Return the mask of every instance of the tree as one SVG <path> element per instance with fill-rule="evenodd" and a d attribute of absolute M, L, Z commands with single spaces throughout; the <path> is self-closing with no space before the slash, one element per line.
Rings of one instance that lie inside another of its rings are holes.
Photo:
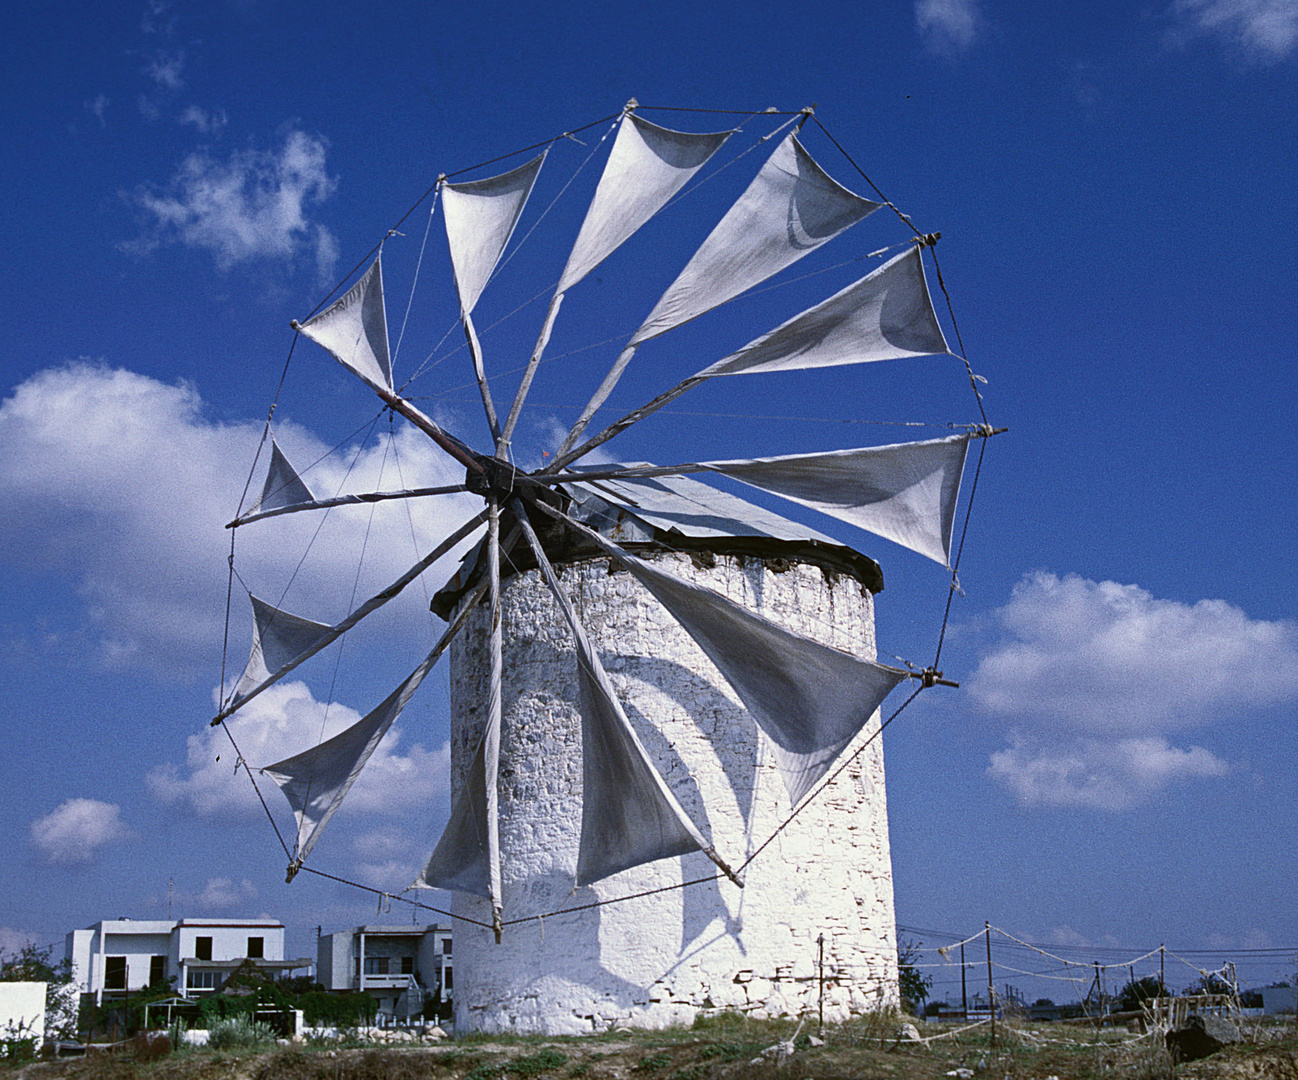
<path fill-rule="evenodd" d="M 33 944 L 26 944 L 16 953 L 6 954 L 0 949 L 0 982 L 46 982 L 46 1008 L 45 1029 L 46 1037 L 53 1039 L 71 1039 L 76 1037 L 79 1005 L 79 995 L 72 981 L 71 961 L 66 958 L 54 962 L 52 946 L 43 949 Z"/>
<path fill-rule="evenodd" d="M 899 992 L 903 1007 L 909 1012 L 916 1015 L 918 1010 L 927 999 L 933 981 L 932 976 L 919 972 L 915 965 L 921 955 L 922 943 L 912 940 L 899 942 L 898 956 Z"/>
<path fill-rule="evenodd" d="M 1205 974 L 1185 988 L 1182 994 L 1186 996 L 1209 995 L 1228 995 L 1233 993 L 1232 987 L 1219 973 L 1213 972 Z"/>
<path fill-rule="evenodd" d="M 1136 980 L 1127 982 L 1120 990 L 1117 1001 L 1117 1011 L 1134 1011 L 1142 1008 L 1145 1003 L 1153 999 L 1166 996 L 1166 990 L 1161 980 L 1156 976 L 1146 976 Z"/>

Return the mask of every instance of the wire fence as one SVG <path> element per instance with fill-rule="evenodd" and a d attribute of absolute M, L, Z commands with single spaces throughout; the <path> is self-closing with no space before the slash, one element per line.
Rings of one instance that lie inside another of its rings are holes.
<path fill-rule="evenodd" d="M 1056 1019 L 1070 1007 L 1073 1015 L 1093 1016 L 1118 1010 L 1119 1004 L 1141 994 L 1149 998 L 1160 987 L 1164 996 L 1213 995 L 1231 998 L 1234 1007 L 1260 1005 L 1261 988 L 1298 985 L 1298 946 L 1195 948 L 1170 947 L 1163 943 L 1142 947 L 1107 944 L 1033 942 L 987 923 L 971 934 L 898 925 L 898 941 L 903 964 L 927 990 L 930 1010 L 949 1018 L 986 1014 L 990 1009 L 1042 1014 L 1041 1019 Z"/>

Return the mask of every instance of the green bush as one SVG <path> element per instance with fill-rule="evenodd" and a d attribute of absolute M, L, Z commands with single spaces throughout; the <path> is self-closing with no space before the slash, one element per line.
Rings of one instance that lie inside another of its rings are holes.
<path fill-rule="evenodd" d="M 247 1049 L 262 1049 L 274 1043 L 274 1033 L 270 1027 L 245 1016 L 236 1016 L 218 1021 L 209 1028 L 208 1047 L 220 1050 Z"/>

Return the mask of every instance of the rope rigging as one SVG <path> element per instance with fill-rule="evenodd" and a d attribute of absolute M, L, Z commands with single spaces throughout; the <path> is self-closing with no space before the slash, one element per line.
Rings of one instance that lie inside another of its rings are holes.
<path fill-rule="evenodd" d="M 304 508 L 329 508 L 345 501 L 370 502 L 370 515 L 362 542 L 362 558 L 370 536 L 378 501 L 468 491 L 487 496 L 488 505 L 493 508 L 507 496 L 515 510 L 512 535 L 503 542 L 494 556 L 494 565 L 498 570 L 502 560 L 509 561 L 521 530 L 534 552 L 537 564 L 544 569 L 549 564 L 529 521 L 531 509 L 562 519 L 570 525 L 575 524 L 563 512 L 555 509 L 538 492 L 561 482 L 573 482 L 581 479 L 581 474 L 567 474 L 563 470 L 639 420 L 660 409 L 702 381 L 697 375 L 617 421 L 583 443 L 577 444 L 585 425 L 610 391 L 629 355 L 623 354 L 552 459 L 535 474 L 513 476 L 512 460 L 502 460 L 509 454 L 512 457 L 510 440 L 534 374 L 541 363 L 568 357 L 584 349 L 574 349 L 559 356 L 542 357 L 550 328 L 563 292 L 555 292 L 541 338 L 526 364 L 501 372 L 502 375 L 523 373 L 517 393 L 503 425 L 500 423 L 488 391 L 485 372 L 479 366 L 477 382 L 495 443 L 495 455 L 492 458 L 476 453 L 412 405 L 413 400 L 402 395 L 405 388 L 427 371 L 467 348 L 478 365 L 477 345 L 468 323 L 468 312 L 461 313 L 469 340 L 433 360 L 454 328 L 453 325 L 402 385 L 400 392 L 375 387 L 388 412 L 390 437 L 385 452 L 390 448 L 395 452 L 395 437 L 391 436 L 392 413 L 399 412 L 428 435 L 467 470 L 466 484 L 404 490 L 404 477 L 401 476 L 403 491 L 377 492 L 358 496 L 337 495 L 311 504 L 295 504 L 258 514 L 241 516 L 255 470 L 270 433 L 270 425 L 282 389 L 294 347 L 303 327 L 329 304 L 330 299 L 380 252 L 387 238 L 398 234 L 398 229 L 432 195 L 430 211 L 392 359 L 400 352 L 408 324 L 414 293 L 419 280 L 436 201 L 447 180 L 537 149 L 550 147 L 562 140 L 574 138 L 577 133 L 612 122 L 576 169 L 525 233 L 500 256 L 488 275 L 491 279 L 517 254 L 603 144 L 633 110 L 663 108 L 637 105 L 633 101 L 622 111 L 559 134 L 552 138 L 439 177 L 311 312 L 303 324 L 293 323 L 295 332 L 235 519 L 230 527 L 247 523 L 257 518 Z M 788 113 L 770 109 L 757 112 L 743 110 L 672 110 L 681 112 L 714 112 L 745 116 L 736 132 L 752 119 L 764 115 L 790 118 L 737 156 L 700 177 L 693 177 L 663 205 L 664 209 L 698 190 L 706 183 L 793 124 L 800 128 L 810 120 L 842 153 L 876 193 L 884 205 L 889 206 L 912 234 L 910 239 L 797 277 L 783 277 L 762 287 L 744 291 L 746 297 L 845 267 L 864 259 L 879 258 L 898 247 L 922 250 L 927 247 L 944 297 L 950 322 L 960 350 L 956 355 L 964 363 L 982 423 L 972 425 L 949 425 L 966 428 L 970 437 L 981 439 L 971 486 L 965 503 L 959 541 L 949 569 L 952 576 L 931 665 L 919 669 L 908 663 L 904 677 L 916 683 L 914 690 L 848 755 L 816 780 L 809 795 L 794 803 L 790 812 L 766 839 L 754 847 L 735 871 L 723 863 L 709 847 L 701 849 L 718 863 L 719 873 L 652 889 L 569 907 L 559 907 L 543 914 L 503 920 L 498 910 L 491 924 L 430 906 L 401 894 L 394 894 L 309 867 L 298 854 L 298 842 L 291 851 L 276 823 L 252 771 L 234 743 L 234 736 L 225 720 L 234 711 L 235 692 L 222 702 L 222 712 L 212 722 L 221 724 L 239 756 L 237 767 L 244 768 L 286 854 L 290 858 L 289 880 L 299 870 L 368 891 L 378 896 L 380 905 L 395 900 L 429 911 L 498 931 L 502 928 L 554 915 L 594 908 L 674 890 L 683 889 L 727 875 L 741 885 L 740 874 L 763 853 L 793 821 L 817 799 L 844 771 L 851 767 L 882 733 L 919 696 L 920 692 L 940 684 L 941 686 L 959 686 L 954 681 L 946 679 L 939 667 L 955 594 L 960 589 L 958 574 L 984 459 L 987 439 L 1005 429 L 994 429 L 988 420 L 978 383 L 981 381 L 966 357 L 952 303 L 936 259 L 935 247 L 940 233 L 919 234 L 908 217 L 886 198 L 809 108 Z M 454 539 L 440 545 L 416 564 L 419 573 L 409 572 L 380 595 L 384 604 L 449 550 L 452 545 L 480 528 L 487 512 L 485 510 L 452 535 Z M 494 619 L 499 622 L 499 598 L 494 591 L 488 593 L 485 580 L 466 593 L 459 602 L 463 606 L 452 627 L 458 628 L 468 611 L 488 595 Z M 360 579 L 359 565 L 348 607 L 355 610 L 345 620 L 330 629 L 329 642 L 338 638 L 377 605 L 377 596 L 359 608 L 353 608 Z M 226 602 L 226 632 L 222 650 L 222 687 L 225 687 L 232 586 L 236 572 L 234 565 L 234 533 L 232 528 L 230 563 Z M 558 281 L 489 325 L 489 330 L 516 315 L 559 284 Z M 612 469 L 594 475 L 608 478 L 635 477 L 636 470 Z M 270 681 L 257 688 L 258 693 L 306 658 L 305 656 L 273 673 Z M 704 467 L 662 467 L 663 475 L 702 470 Z M 281 604 L 306 557 L 305 552 L 280 596 Z M 549 585 L 562 606 L 566 601 L 556 576 Z M 412 543 L 417 543 L 409 502 L 404 502 Z M 341 664 L 341 652 L 336 654 L 332 678 L 336 681 Z M 348 476 L 360 457 L 362 441 L 347 471 Z M 509 480 L 499 480 L 500 466 L 508 466 Z M 470 387 L 475 383 L 444 390 L 437 397 Z M 323 517 L 307 548 L 308 552 L 324 525 Z M 325 720 L 327 720 L 327 705 L 317 742 L 323 739 Z M 841 420 L 846 423 L 886 423 L 885 421 Z M 618 340 L 617 337 L 586 347 L 587 350 Z M 499 697 L 499 676 L 494 677 L 493 692 Z M 733 416 L 743 414 L 696 413 L 704 416 Z M 764 416 L 765 420 L 790 420 L 792 417 Z M 239 707 L 256 693 L 247 695 L 237 702 Z M 685 549 L 673 548 L 669 542 L 663 548 L 688 553 Z M 904 426 L 920 426 L 920 422 L 902 422 Z M 733 296 L 719 302 L 717 308 L 735 298 Z M 332 700 L 334 687 L 331 683 L 329 698 Z M 580 633 L 574 622 L 573 635 Z M 489 548 L 495 554 L 495 543 Z"/>

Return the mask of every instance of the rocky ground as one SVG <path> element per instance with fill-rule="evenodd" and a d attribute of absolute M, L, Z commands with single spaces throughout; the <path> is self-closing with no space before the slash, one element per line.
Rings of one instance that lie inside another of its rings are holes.
<path fill-rule="evenodd" d="M 583 1038 L 486 1040 L 476 1037 L 403 1047 L 329 1046 L 282 1046 L 258 1052 L 168 1051 L 165 1046 L 127 1046 L 82 1058 L 30 1063 L 10 1070 L 14 1080 L 577 1080 L 837 1080 L 841 1078 L 996 1080 L 1238 1080 L 1298 1078 L 1298 1041 L 1292 1025 L 1248 1031 L 1249 1040 L 1198 1061 L 1174 1065 L 1156 1037 L 1048 1025 L 1001 1025 L 994 1041 L 987 1027 L 942 1033 L 944 1037 L 922 1041 L 900 1037 L 896 1023 L 859 1022 L 826 1029 L 823 1039 L 793 1025 L 732 1019 L 691 1029 L 665 1032 L 623 1032 Z M 922 1038 L 939 1033 L 935 1025 L 922 1025 Z"/>

